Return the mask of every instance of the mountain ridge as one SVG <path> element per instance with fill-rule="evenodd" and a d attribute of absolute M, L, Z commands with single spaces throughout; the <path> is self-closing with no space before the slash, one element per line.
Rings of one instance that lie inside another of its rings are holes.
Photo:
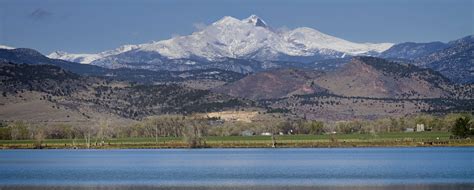
<path fill-rule="evenodd" d="M 453 81 L 459 83 L 471 84 L 474 83 L 474 35 L 470 35 L 465 37 L 445 43 L 440 42 L 418 43 L 409 42 L 397 44 L 393 46 L 389 49 L 381 53 L 380 57 L 407 60 L 404 62 L 409 62 L 414 65 L 425 68 L 430 68 L 439 72 Z"/>
<path fill-rule="evenodd" d="M 17 64 L 42 65 L 54 65 L 71 72 L 85 76 L 91 76 L 117 80 L 127 81 L 148 84 L 168 82 L 182 82 L 192 80 L 204 80 L 226 82 L 233 81 L 241 78 L 243 75 L 239 73 L 226 70 L 211 68 L 187 70 L 185 71 L 170 71 L 168 70 L 154 71 L 143 69 L 135 69 L 123 68 L 111 69 L 93 65 L 70 62 L 58 59 L 52 59 L 45 56 L 35 50 L 26 48 L 19 48 L 15 49 L 0 49 L 0 61 L 9 62 Z"/>
<path fill-rule="evenodd" d="M 354 43 L 328 35 L 307 27 L 301 27 L 285 32 L 278 32 L 274 30 L 262 19 L 255 15 L 249 17 L 241 20 L 228 16 L 226 16 L 201 30 L 186 36 L 181 36 L 156 42 L 137 45 L 130 49 L 128 51 L 135 50 L 151 52 L 157 53 L 157 57 L 162 56 L 168 59 L 177 59 L 197 57 L 205 60 L 212 61 L 223 58 L 241 58 L 246 59 L 251 57 L 260 61 L 267 60 L 273 60 L 274 57 L 281 56 L 313 57 L 318 56 L 334 58 L 346 55 L 356 55 L 374 52 L 382 52 L 394 44 L 388 43 L 377 44 L 365 43 Z M 84 63 L 100 64 L 100 59 L 112 56 L 116 56 L 127 51 L 115 51 L 112 50 L 113 54 L 101 53 L 86 56 L 90 57 L 80 59 Z M 77 60 L 80 55 L 51 53 L 50 57 L 62 59 Z M 153 64 L 155 60 L 149 60 L 149 64 Z M 267 49 L 264 52 L 258 52 L 263 49 Z M 323 44 L 318 42 L 323 40 Z"/>

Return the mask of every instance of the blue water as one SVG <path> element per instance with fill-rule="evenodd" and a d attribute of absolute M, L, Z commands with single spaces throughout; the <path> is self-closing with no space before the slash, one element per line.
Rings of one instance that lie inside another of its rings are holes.
<path fill-rule="evenodd" d="M 196 149 L 192 150 L 182 149 L 158 150 L 0 150 L 0 185 L 139 185 L 276 185 L 304 185 L 308 186 L 325 185 L 386 185 L 409 184 L 474 184 L 474 148 L 346 148 L 324 149 Z"/>

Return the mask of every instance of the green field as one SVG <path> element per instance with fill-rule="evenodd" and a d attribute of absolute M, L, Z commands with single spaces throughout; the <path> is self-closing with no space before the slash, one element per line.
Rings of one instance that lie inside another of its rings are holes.
<path fill-rule="evenodd" d="M 279 147 L 356 147 L 361 146 L 365 147 L 370 146 L 426 146 L 430 145 L 449 146 L 472 146 L 472 140 L 449 140 L 450 133 L 446 132 L 424 132 L 414 133 L 393 132 L 391 133 L 365 134 L 346 134 L 324 135 L 279 135 L 275 136 L 276 142 Z M 182 137 L 159 137 L 158 139 L 154 138 L 117 138 L 107 139 L 103 144 L 92 139 L 91 144 L 91 148 L 186 148 L 187 146 Z M 208 147 L 223 147 L 227 148 L 238 147 L 271 147 L 272 141 L 270 136 L 209 136 L 204 138 Z M 42 142 L 43 148 L 85 148 L 85 139 L 76 139 L 74 143 L 72 139 L 47 139 Z M 8 149 L 21 148 L 34 148 L 35 140 L 0 140 L 0 148 Z"/>

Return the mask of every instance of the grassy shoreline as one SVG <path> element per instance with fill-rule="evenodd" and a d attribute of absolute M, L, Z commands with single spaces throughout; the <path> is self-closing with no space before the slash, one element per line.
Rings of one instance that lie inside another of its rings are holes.
<path fill-rule="evenodd" d="M 370 134 L 349 134 L 327 135 L 290 135 L 276 136 L 276 148 L 316 148 L 357 147 L 419 147 L 442 146 L 474 146 L 474 141 L 470 139 L 449 139 L 450 133 L 446 132 L 431 132 L 413 133 L 394 132 L 390 133 Z M 190 148 L 181 137 L 159 137 L 158 139 L 154 138 L 120 138 L 108 139 L 103 143 L 97 142 L 93 140 L 90 149 L 146 149 L 173 148 Z M 210 136 L 205 138 L 206 142 L 205 148 L 272 148 L 271 136 L 250 136 L 246 137 L 242 136 Z M 83 149 L 87 147 L 84 139 L 76 139 L 74 143 L 72 139 L 47 139 L 42 142 L 42 148 L 47 149 L 71 149 L 76 148 Z M 35 140 L 0 140 L 0 149 L 31 149 L 38 148 L 35 144 Z"/>

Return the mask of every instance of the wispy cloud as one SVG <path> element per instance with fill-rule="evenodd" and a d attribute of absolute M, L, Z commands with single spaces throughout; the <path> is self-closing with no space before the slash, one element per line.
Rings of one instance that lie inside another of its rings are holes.
<path fill-rule="evenodd" d="M 52 14 L 52 13 L 48 11 L 41 8 L 38 8 L 36 9 L 29 14 L 28 17 L 34 20 L 42 20 L 47 18 L 53 15 Z"/>

